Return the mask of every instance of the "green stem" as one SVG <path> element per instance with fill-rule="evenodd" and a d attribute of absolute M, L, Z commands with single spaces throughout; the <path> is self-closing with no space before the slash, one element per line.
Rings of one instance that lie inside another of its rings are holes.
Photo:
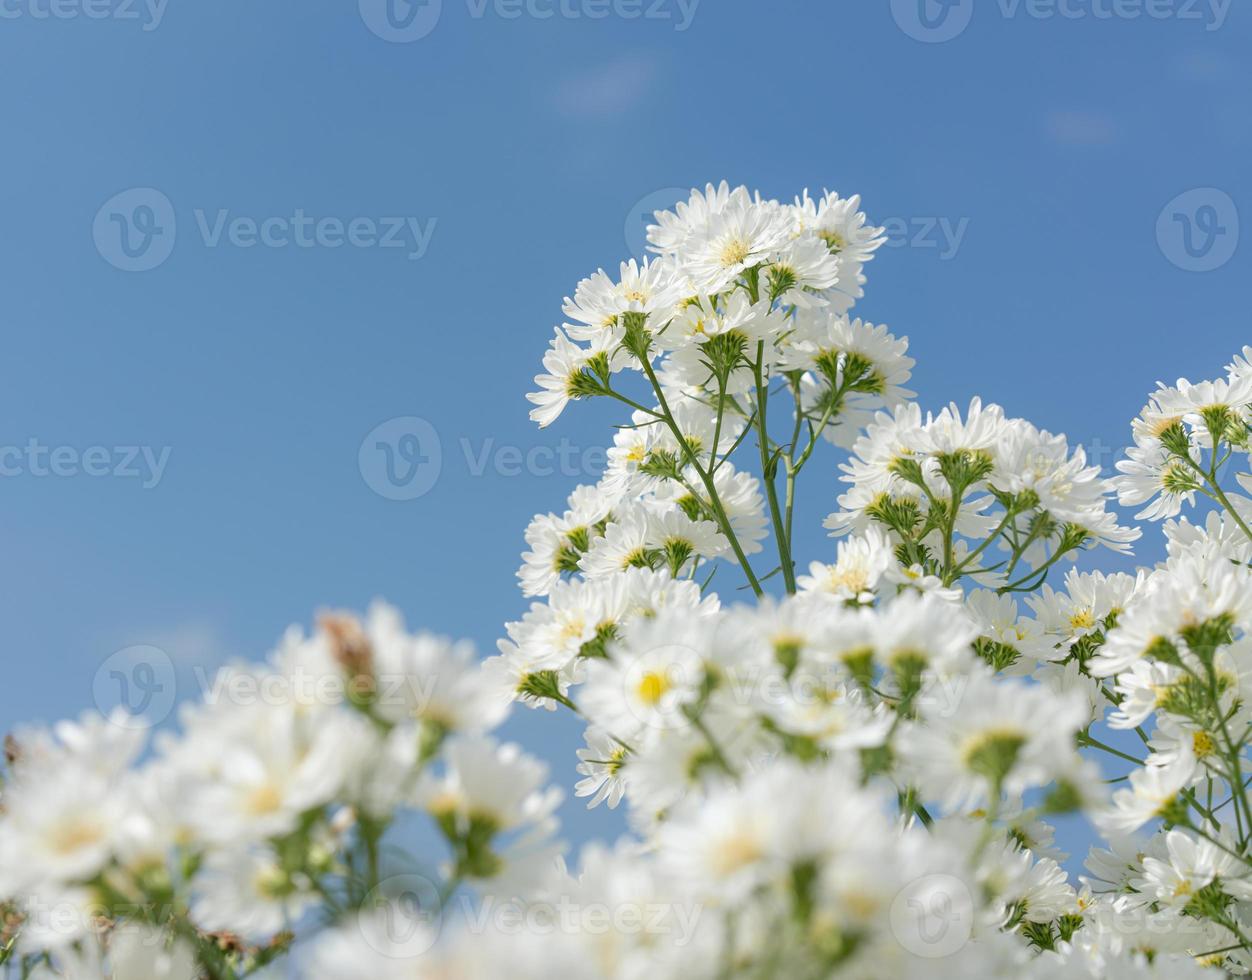
<path fill-rule="evenodd" d="M 757 355 L 753 367 L 757 397 L 757 419 L 758 441 L 762 470 L 762 479 L 766 487 L 767 497 L 780 564 L 788 594 L 796 594 L 795 572 L 778 497 L 775 479 L 776 464 L 770 460 L 770 443 L 767 427 L 767 403 L 768 395 L 763 376 L 764 340 L 758 342 Z"/>
<path fill-rule="evenodd" d="M 757 597 L 764 597 L 764 592 L 735 534 L 718 495 L 711 476 L 702 466 L 679 429 L 668 406 L 667 401 L 649 359 L 645 355 L 640 360 L 657 397 L 664 419 L 689 463 L 697 472 L 709 495 L 711 505 L 753 590 Z"/>

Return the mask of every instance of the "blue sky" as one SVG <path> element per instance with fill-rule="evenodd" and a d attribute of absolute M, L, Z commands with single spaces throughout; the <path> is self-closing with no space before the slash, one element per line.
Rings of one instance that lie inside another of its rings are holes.
<path fill-rule="evenodd" d="M 359 608 L 381 595 L 402 607 L 412 623 L 475 640 L 485 653 L 525 605 L 513 582 L 525 524 L 593 475 L 616 414 L 606 405 L 581 406 L 542 434 L 528 422 L 525 397 L 564 297 L 581 277 L 639 247 L 642 201 L 661 207 L 671 189 L 726 178 L 787 198 L 805 187 L 862 193 L 870 215 L 894 234 L 872 265 L 863 315 L 912 338 L 916 389 L 927 408 L 979 394 L 1090 447 L 1107 466 L 1156 379 L 1213 377 L 1249 337 L 1249 247 L 1238 248 L 1238 214 L 1252 215 L 1250 13 L 1213 0 L 991 0 L 830 3 L 643 0 L 444 0 L 441 10 L 338 0 L 308 5 L 136 0 L 0 0 L 0 52 L 5 150 L 0 156 L 0 297 L 4 382 L 0 387 L 0 537 L 7 682 L 0 686 L 0 723 L 59 718 L 112 696 L 121 649 L 153 645 L 171 657 L 182 697 L 196 694 L 196 669 L 265 653 L 284 628 L 327 606 Z M 385 461 L 360 449 L 377 425 L 411 416 L 426 427 L 383 429 L 398 468 L 424 457 L 422 497 L 388 500 Z M 811 466 L 800 515 L 811 529 L 802 560 L 832 553 L 819 525 L 837 493 L 833 454 Z M 526 715 L 509 730 L 553 758 L 568 785 L 578 725 Z M 564 813 L 575 840 L 604 828 L 572 802 Z M 1155 558 L 1159 536 L 1150 528 L 1140 555 Z"/>

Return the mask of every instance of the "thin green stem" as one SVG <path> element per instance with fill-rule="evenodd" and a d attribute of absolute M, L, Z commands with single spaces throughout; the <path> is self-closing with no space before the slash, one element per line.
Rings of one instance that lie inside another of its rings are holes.
<path fill-rule="evenodd" d="M 770 457 L 770 443 L 767 426 L 767 408 L 768 392 L 763 377 L 764 340 L 758 342 L 757 356 L 753 366 L 757 398 L 757 426 L 762 472 L 781 569 L 788 594 L 796 594 L 796 586 L 794 566 L 791 558 L 789 543 L 778 498 L 775 477 L 776 463 Z"/>
<path fill-rule="evenodd" d="M 647 377 L 652 385 L 665 421 L 691 466 L 696 470 L 710 497 L 710 503 L 745 575 L 756 596 L 763 597 L 764 592 L 743 550 L 722 504 L 711 476 L 700 463 L 678 427 L 649 359 L 646 355 L 640 359 Z"/>

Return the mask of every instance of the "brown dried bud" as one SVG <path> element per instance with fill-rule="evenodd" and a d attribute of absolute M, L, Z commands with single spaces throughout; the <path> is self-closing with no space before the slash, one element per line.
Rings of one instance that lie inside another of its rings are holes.
<path fill-rule="evenodd" d="M 332 655 L 353 682 L 365 689 L 373 690 L 373 652 L 369 640 L 357 619 L 349 615 L 337 614 L 325 614 L 320 617 L 319 624 L 330 643 Z"/>
<path fill-rule="evenodd" d="M 21 753 L 20 746 L 15 737 L 11 734 L 7 734 L 4 739 L 4 751 L 6 762 L 11 768 L 20 759 Z"/>

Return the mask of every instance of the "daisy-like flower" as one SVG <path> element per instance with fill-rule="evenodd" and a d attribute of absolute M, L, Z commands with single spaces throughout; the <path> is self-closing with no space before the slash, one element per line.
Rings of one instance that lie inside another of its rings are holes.
<path fill-rule="evenodd" d="M 1002 408 L 993 404 L 984 406 L 980 398 L 974 397 L 963 416 L 960 408 L 954 402 L 930 418 L 920 434 L 918 449 L 927 454 L 945 454 L 991 452 L 1005 437 L 1008 424 Z"/>
<path fill-rule="evenodd" d="M 633 746 L 643 735 L 691 725 L 683 709 L 695 700 L 705 675 L 700 626 L 671 613 L 639 624 L 626 640 L 613 649 L 611 660 L 593 660 L 587 667 L 587 682 L 580 701 L 581 709 L 592 723 L 615 738 Z"/>
<path fill-rule="evenodd" d="M 536 406 L 530 413 L 530 418 L 542 428 L 549 426 L 559 417 L 570 401 L 591 396 L 599 391 L 599 383 L 591 375 L 597 368 L 604 373 L 620 369 L 621 364 L 616 356 L 616 340 L 607 332 L 598 333 L 589 348 L 584 348 L 571 341 L 561 329 L 557 328 L 549 348 L 543 359 L 544 373 L 537 375 L 534 379 L 540 390 L 526 395 L 527 399 Z"/>
<path fill-rule="evenodd" d="M 347 921 L 319 935 L 306 952 L 301 965 L 301 975 L 312 980 L 356 980 L 364 975 L 376 980 L 412 980 L 418 978 L 451 976 L 443 950 L 435 948 L 439 936 L 429 910 L 414 909 L 404 901 L 387 901 L 380 896 L 366 907 L 349 917 Z"/>
<path fill-rule="evenodd" d="M 832 597 L 846 602 L 873 603 L 877 589 L 887 572 L 895 563 L 890 543 L 880 528 L 870 527 L 864 534 L 844 539 L 838 543 L 835 564 L 811 563 L 808 575 L 797 578 L 797 586 L 802 594 L 813 593 Z"/>
<path fill-rule="evenodd" d="M 552 711 L 566 700 L 571 686 L 581 682 L 583 675 L 583 662 L 576 658 L 559 667 L 554 665 L 554 651 L 536 639 L 533 623 L 523 622 L 505 624 L 510 638 L 497 640 L 498 656 L 486 660 L 483 665 L 484 686 L 496 697 L 506 704 L 518 701 L 530 707 Z M 532 613 L 538 610 L 532 605 Z M 545 617 L 542 622 L 551 621 Z"/>
<path fill-rule="evenodd" d="M 1224 629 L 1247 627 L 1252 621 L 1252 573 L 1223 559 L 1207 560 L 1194 556 L 1184 556 L 1152 576 L 1139 597 L 1127 609 L 1089 664 L 1091 675 L 1104 678 L 1120 673 L 1144 657 L 1162 658 L 1155 650 L 1158 644 L 1177 645 L 1175 638 L 1184 631 L 1208 624 L 1225 624 Z"/>
<path fill-rule="evenodd" d="M 1158 442 L 1149 442 L 1126 449 L 1126 459 L 1117 461 L 1116 468 L 1121 475 L 1111 481 L 1117 492 L 1119 501 L 1124 506 L 1148 505 L 1135 514 L 1136 520 L 1158 520 L 1178 516 L 1184 504 L 1193 506 L 1200 485 L 1194 470 Z"/>
<path fill-rule="evenodd" d="M 507 894 L 509 885 L 523 888 L 527 875 L 536 873 L 559 854 L 564 846 L 551 838 L 557 827 L 554 812 L 564 796 L 558 787 L 544 787 L 548 773 L 547 765 L 523 753 L 517 744 L 501 744 L 485 736 L 462 736 L 449 740 L 443 754 L 446 767 L 442 776 L 426 776 L 417 792 L 419 804 L 436 818 L 445 834 L 466 848 L 459 871 L 474 880 L 494 880 Z"/>
<path fill-rule="evenodd" d="M 697 189 L 692 191 L 688 200 L 678 202 L 673 211 L 658 211 L 654 213 L 658 223 L 647 228 L 648 240 L 652 249 L 662 254 L 672 254 L 681 250 L 695 237 L 703 233 L 714 216 L 724 211 L 732 205 L 739 208 L 748 208 L 751 204 L 751 197 L 745 186 L 732 189 L 724 179 L 719 185 L 708 184 L 703 192 Z"/>
<path fill-rule="evenodd" d="M 127 827 L 142 817 L 136 777 L 126 770 L 143 748 L 146 733 L 118 708 L 110 717 L 86 713 L 76 722 L 63 722 L 50 729 L 20 728 L 5 745 L 11 759 L 0 815 L 0 894 L 8 898 L 31 897 L 33 928 L 51 944 L 68 944 L 87 931 L 92 915 L 86 911 L 97 898 L 86 884 L 96 878 L 127 845 Z M 83 914 L 58 923 L 56 912 L 82 908 Z"/>
<path fill-rule="evenodd" d="M 522 554 L 523 564 L 517 574 L 526 596 L 547 595 L 563 575 L 578 571 L 580 559 L 596 536 L 602 533 L 602 526 L 622 496 L 622 488 L 614 488 L 603 482 L 599 485 L 578 487 L 569 497 L 567 511 L 562 515 L 537 515 L 526 530 L 525 537 L 530 550 Z"/>
<path fill-rule="evenodd" d="M 629 568 L 654 567 L 657 560 L 654 534 L 655 519 L 647 507 L 639 503 L 629 503 L 620 507 L 606 528 L 603 535 L 596 539 L 578 565 L 588 578 L 603 577 L 624 571 Z"/>
<path fill-rule="evenodd" d="M 768 284 L 771 296 L 783 306 L 802 308 L 826 307 L 831 304 L 825 293 L 839 283 L 844 266 L 823 240 L 815 235 L 800 235 L 785 246 L 768 271 Z"/>
<path fill-rule="evenodd" d="M 1144 859 L 1144 876 L 1134 883 L 1137 890 L 1153 896 L 1165 906 L 1181 910 L 1204 888 L 1218 878 L 1241 877 L 1244 870 L 1237 859 L 1213 842 L 1198 838 L 1190 832 L 1175 828 L 1165 833 L 1166 860 L 1150 856 Z M 1234 851 L 1234 842 L 1227 840 L 1225 846 Z"/>
<path fill-rule="evenodd" d="M 1139 539 L 1140 530 L 1120 527 L 1107 509 L 1107 499 L 1114 491 L 1113 485 L 1101 478 L 1099 467 L 1087 467 L 1085 449 L 1078 447 L 1071 454 L 1066 439 L 1038 429 L 1023 419 L 1006 423 L 990 482 L 999 491 L 1015 495 L 1030 494 L 1038 500 L 1037 508 L 1045 512 L 1058 524 L 1086 530 L 1091 538 L 1113 550 L 1126 553 L 1130 542 Z M 1038 542 L 1034 554 L 1029 549 L 1024 556 L 1033 566 L 1044 560 L 1042 542 Z M 1029 534 L 1027 524 L 1036 512 L 1032 509 L 1017 520 L 1023 534 Z"/>
<path fill-rule="evenodd" d="M 1049 784 L 1057 774 L 1079 766 L 1073 736 L 1087 723 L 1088 707 L 1076 698 L 1061 697 L 1040 687 L 1020 681 L 999 680 L 976 670 L 964 686 L 955 705 L 939 698 L 923 698 L 921 709 L 923 724 L 910 726 L 903 734 L 902 748 L 909 771 L 929 795 L 941 800 L 949 811 L 983 805 L 1004 793 L 1014 800 L 1027 790 Z"/>
<path fill-rule="evenodd" d="M 621 264 L 619 277 L 616 283 L 602 270 L 579 283 L 573 299 L 565 298 L 564 314 L 575 322 L 564 327 L 573 340 L 594 341 L 606 335 L 618 341 L 621 337 L 621 314 L 627 312 L 641 312 L 649 315 L 649 325 L 658 330 L 670 319 L 688 292 L 673 263 L 666 259 L 645 260 L 641 265 L 633 259 Z"/>
<path fill-rule="evenodd" d="M 875 252 L 886 242 L 885 229 L 869 226 L 865 213 L 860 210 L 861 200 L 859 194 L 844 200 L 836 193 L 828 191 L 815 202 L 806 189 L 801 196 L 796 198 L 792 213 L 799 229 L 815 233 L 832 253 L 846 262 L 863 263 L 870 260 Z"/>
<path fill-rule="evenodd" d="M 1026 602 L 1031 608 L 1043 634 L 1039 655 L 1042 659 L 1057 659 L 1067 654 L 1075 642 L 1105 630 L 1108 623 L 1116 621 L 1145 583 L 1146 574 L 1134 576 L 1123 573 L 1079 572 L 1072 568 L 1066 575 L 1063 591 L 1057 591 L 1045 583 L 1038 594 L 1026 596 Z"/>
<path fill-rule="evenodd" d="M 981 633 L 976 647 L 982 657 L 997 669 L 1019 673 L 1033 665 L 1033 654 L 1039 647 L 1040 628 L 1034 620 L 1022 618 L 1017 601 L 1010 595 L 1000 595 L 990 590 L 978 589 L 970 592 L 966 598 L 966 610 Z"/>
<path fill-rule="evenodd" d="M 874 646 L 876 655 L 886 667 L 898 673 L 914 674 L 928 669 L 942 676 L 948 676 L 971 668 L 974 661 L 970 644 L 976 635 L 976 629 L 967 616 L 948 601 L 932 596 L 908 591 L 891 603 L 883 614 L 874 620 Z"/>
<path fill-rule="evenodd" d="M 685 242 L 679 256 L 690 275 L 697 292 L 704 294 L 720 293 L 729 287 L 747 270 L 768 262 L 790 239 L 791 221 L 787 212 L 774 202 L 745 202 L 743 198 L 733 198 L 725 209 L 712 215 L 697 236 Z"/>
<path fill-rule="evenodd" d="M 200 775 L 185 805 L 187 818 L 201 838 L 224 845 L 244 844 L 283 835 L 294 830 L 303 815 L 331 801 L 373 747 L 365 718 L 345 712 L 306 711 L 290 700 L 275 704 L 261 700 L 237 706 L 224 704 L 193 718 L 181 750 L 183 763 Z"/>
<path fill-rule="evenodd" d="M 1117 729 L 1133 729 L 1141 725 L 1154 713 L 1174 682 L 1182 675 L 1181 669 L 1158 661 L 1139 660 L 1118 676 L 1115 688 L 1121 699 L 1109 720 L 1110 727 Z"/>
<path fill-rule="evenodd" d="M 680 507 L 666 508 L 650 511 L 649 543 L 662 557 L 664 565 L 674 577 L 679 577 L 694 559 L 712 559 L 725 554 L 730 547 L 715 523 L 705 520 L 693 520 Z"/>
<path fill-rule="evenodd" d="M 576 770 L 583 778 L 575 785 L 575 796 L 582 798 L 591 797 L 587 805 L 589 809 L 606 802 L 610 809 L 616 809 L 626 792 L 626 771 L 629 753 L 625 746 L 604 732 L 592 727 L 585 732 L 586 747 L 578 750 L 577 755 L 580 760 Z"/>
<path fill-rule="evenodd" d="M 1006 841 L 1000 848 L 990 848 L 983 858 L 980 877 L 984 885 L 995 897 L 995 903 L 1004 919 L 1012 917 L 1027 922 L 1044 923 L 1053 921 L 1073 908 L 1076 901 L 1076 894 L 1065 872 L 1053 858 L 1037 858 L 1028 850 L 1020 848 L 1014 841 Z"/>
<path fill-rule="evenodd" d="M 374 603 L 366 618 L 366 634 L 372 654 L 373 696 L 371 702 L 378 715 L 392 722 L 421 721 L 443 733 L 458 732 L 480 733 L 490 731 L 504 721 L 508 712 L 482 683 L 482 671 L 472 643 L 456 642 L 428 633 L 409 634 L 398 611 L 385 603 Z"/>
<path fill-rule="evenodd" d="M 259 847 L 242 850 L 227 850 L 212 853 L 194 881 L 194 895 L 191 911 L 192 919 L 204 930 L 231 933 L 259 943 L 267 941 L 280 931 L 291 929 L 303 913 L 316 905 L 319 899 L 306 875 L 286 871 L 271 850 Z"/>
<path fill-rule="evenodd" d="M 894 337 L 885 325 L 877 325 L 832 314 L 829 310 L 818 310 L 798 315 L 795 331 L 786 339 L 783 365 L 788 369 L 818 372 L 825 390 L 841 392 L 843 396 L 874 396 L 880 406 L 892 406 L 913 397 L 913 393 L 903 387 L 909 380 L 915 361 L 906 355 L 908 339 Z M 820 412 L 816 405 L 809 410 Z"/>
<path fill-rule="evenodd" d="M 1181 378 L 1173 388 L 1162 386 L 1152 395 L 1160 414 L 1169 417 L 1180 417 L 1189 426 L 1198 445 L 1212 449 L 1214 431 L 1219 439 L 1226 439 L 1233 432 L 1238 442 L 1247 445 L 1246 419 L 1248 406 L 1252 401 L 1252 377 L 1234 371 L 1229 378 L 1193 384 Z"/>
<path fill-rule="evenodd" d="M 1226 512 L 1211 511 L 1205 517 L 1204 524 L 1195 524 L 1185 518 L 1167 521 L 1162 528 L 1167 541 L 1167 552 L 1172 559 L 1191 553 L 1206 559 L 1221 557 L 1238 564 L 1245 565 L 1252 563 L 1252 540 Z M 1236 495 L 1228 496 L 1246 525 L 1252 519 L 1252 501 Z"/>
<path fill-rule="evenodd" d="M 755 360 L 757 343 L 763 340 L 771 344 L 786 328 L 786 321 L 782 314 L 775 311 L 767 298 L 753 304 L 746 294 L 737 291 L 720 304 L 707 297 L 687 305 L 659 339 L 668 349 L 682 350 L 694 345 L 704 345 L 716 338 L 736 341 L 749 359 Z"/>
<path fill-rule="evenodd" d="M 1184 755 L 1167 765 L 1155 765 L 1151 757 L 1144 767 L 1132 770 L 1129 777 L 1130 787 L 1113 792 L 1112 806 L 1094 819 L 1104 833 L 1123 835 L 1134 833 L 1150 821 L 1168 815 L 1176 804 L 1180 793 L 1192 784 L 1196 771 L 1196 761 L 1193 755 Z"/>

